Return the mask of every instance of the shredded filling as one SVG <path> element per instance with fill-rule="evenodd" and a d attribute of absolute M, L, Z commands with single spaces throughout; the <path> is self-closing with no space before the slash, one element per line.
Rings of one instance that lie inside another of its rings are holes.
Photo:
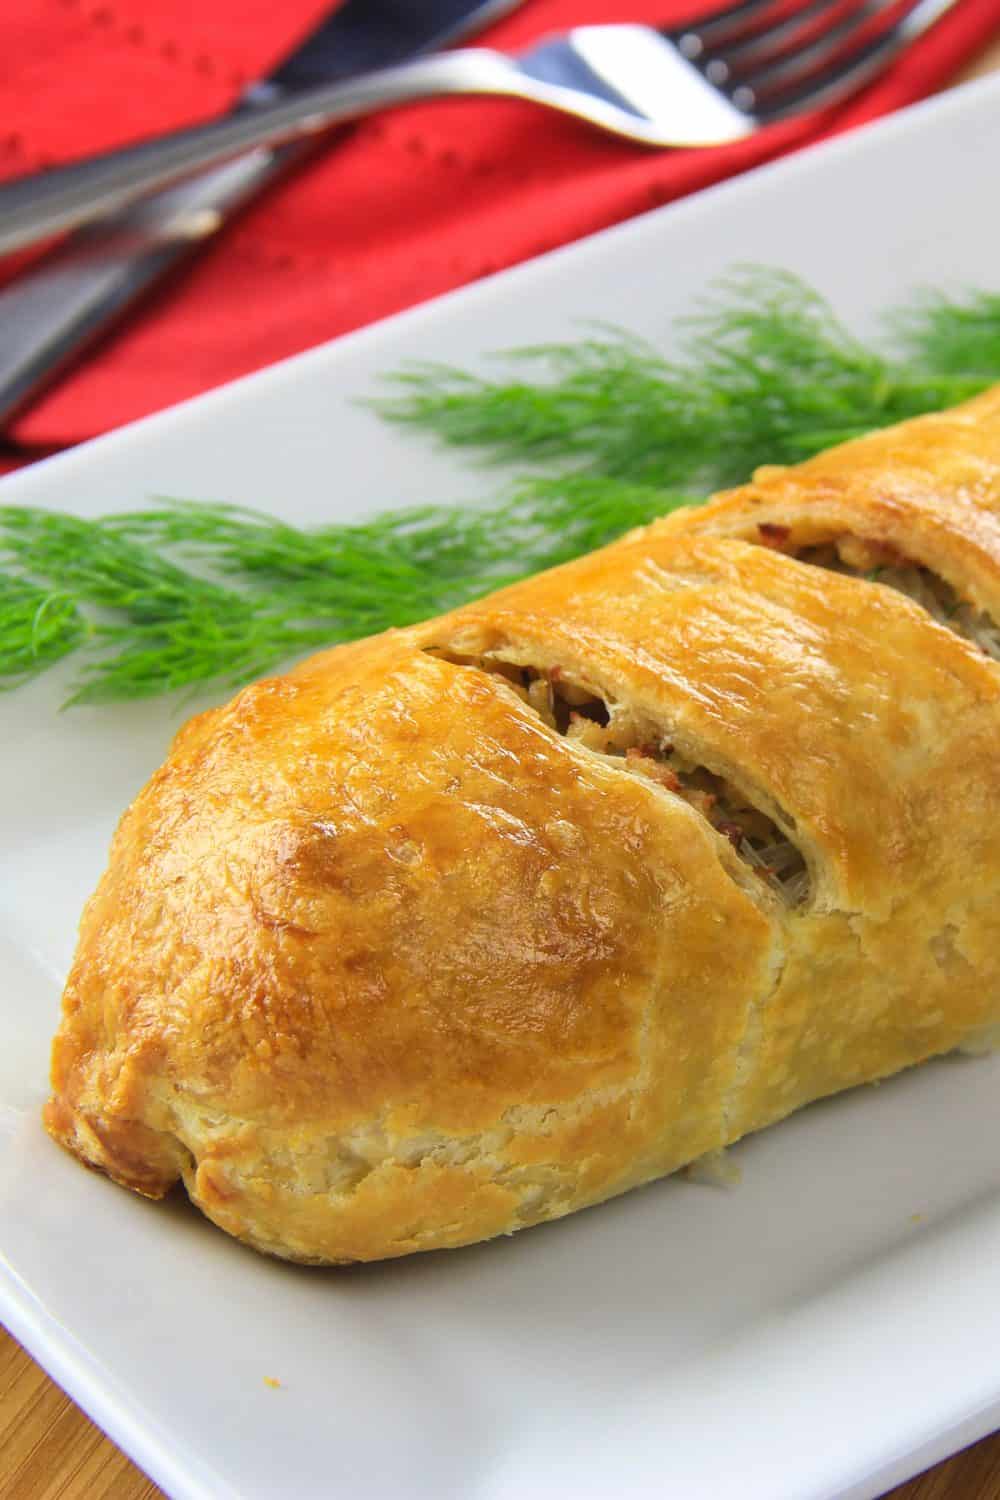
<path fill-rule="evenodd" d="M 724 837 L 751 871 L 790 906 L 802 905 L 809 893 L 809 875 L 802 855 L 769 816 L 751 803 L 729 780 L 684 757 L 666 737 L 621 706 L 612 704 L 566 676 L 558 666 L 545 670 L 515 665 L 492 658 L 476 658 L 435 651 L 449 661 L 501 676 L 548 727 L 596 755 L 624 760 L 627 769 L 682 797 Z"/>
<path fill-rule="evenodd" d="M 976 645 L 986 655 L 1000 662 L 1000 625 L 988 614 L 961 600 L 951 585 L 934 572 L 907 557 L 889 544 L 846 535 L 825 544 L 796 551 L 786 545 L 791 535 L 790 528 L 763 522 L 758 528 L 761 543 L 776 550 L 788 551 L 800 561 L 845 575 L 876 581 L 904 594 L 924 609 L 937 622 Z"/>

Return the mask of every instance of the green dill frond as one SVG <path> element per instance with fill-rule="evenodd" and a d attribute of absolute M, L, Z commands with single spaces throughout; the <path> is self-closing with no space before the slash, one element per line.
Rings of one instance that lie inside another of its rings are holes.
<path fill-rule="evenodd" d="M 390 393 L 371 403 L 385 417 L 487 460 L 530 471 L 486 507 L 423 506 L 383 512 L 365 523 L 305 528 L 241 507 L 168 500 L 96 521 L 28 507 L 0 506 L 0 686 L 14 686 L 75 652 L 82 665 L 70 702 L 98 703 L 245 682 L 318 647 L 414 622 L 595 548 L 715 488 L 743 481 L 759 463 L 795 462 L 863 432 L 965 399 L 1000 377 L 1000 294 L 974 291 L 951 301 L 930 294 L 886 318 L 887 342 L 872 347 L 856 339 L 818 295 L 788 273 L 742 268 L 729 275 L 679 328 L 679 353 L 669 361 L 633 334 L 592 324 L 584 338 L 498 354 L 490 376 L 426 364 L 389 377 Z"/>
<path fill-rule="evenodd" d="M 679 322 L 680 354 L 668 362 L 630 334 L 609 330 L 601 337 L 511 351 L 501 357 L 501 373 L 493 379 L 439 366 L 412 367 L 389 378 L 390 394 L 372 403 L 387 420 L 425 430 L 449 446 L 475 448 L 497 463 L 567 464 L 576 470 L 672 488 L 703 490 L 742 482 L 761 462 L 796 462 L 838 442 L 968 397 L 1000 374 L 1000 328 L 993 322 L 976 345 L 977 364 L 965 368 L 941 360 L 952 305 L 940 300 L 932 350 L 929 325 L 914 326 L 905 363 L 854 338 L 819 295 L 789 273 L 743 267 L 721 280 L 692 316 Z M 993 312 L 1000 299 L 982 296 L 978 303 L 956 304 L 954 322 L 966 326 L 981 311 Z"/>
<path fill-rule="evenodd" d="M 925 293 L 910 307 L 896 312 L 887 319 L 896 347 L 902 356 L 921 368 L 938 375 L 952 376 L 974 382 L 978 376 L 988 381 L 1000 379 L 1000 293 L 969 291 L 959 298 L 947 299 L 939 294 Z"/>
<path fill-rule="evenodd" d="M 0 689 L 11 689 L 36 676 L 78 647 L 86 634 L 86 625 L 72 597 L 37 585 L 23 578 L 0 573 Z"/>
<path fill-rule="evenodd" d="M 83 668 L 68 702 L 90 704 L 158 696 L 218 681 L 230 687 L 250 680 L 310 650 L 420 620 L 597 546 L 664 511 L 668 497 L 653 488 L 572 475 L 566 482 L 543 478 L 527 481 L 506 500 L 485 511 L 439 507 L 389 512 L 361 525 L 304 529 L 243 508 L 167 501 L 153 508 L 91 520 L 30 508 L 0 507 L 0 557 L 26 574 L 0 576 L 0 679 L 11 685 L 79 646 L 86 646 Z"/>

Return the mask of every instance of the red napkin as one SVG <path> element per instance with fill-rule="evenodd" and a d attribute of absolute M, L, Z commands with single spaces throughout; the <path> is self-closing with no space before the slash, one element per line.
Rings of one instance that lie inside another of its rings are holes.
<path fill-rule="evenodd" d="M 271 192 L 220 236 L 187 271 L 15 423 L 11 436 L 25 456 L 79 441 L 448 290 L 660 205 L 782 153 L 897 109 L 939 88 L 1000 29 L 1000 0 L 963 0 L 872 89 L 835 115 L 777 126 L 733 147 L 658 152 L 609 139 L 572 122 L 514 102 L 463 100 L 401 109 L 361 123 L 298 175 Z M 330 0 L 79 0 L 51 0 L 44 4 L 0 6 L 0 152 L 0 176 L 14 176 L 219 112 L 315 24 Z M 527 0 L 523 8 L 482 36 L 490 45 L 513 49 L 565 25 L 624 19 L 665 23 L 691 16 L 695 0 L 634 0 L 627 6 L 595 0 Z M 0 280 L 17 273 L 13 261 L 0 266 Z"/>

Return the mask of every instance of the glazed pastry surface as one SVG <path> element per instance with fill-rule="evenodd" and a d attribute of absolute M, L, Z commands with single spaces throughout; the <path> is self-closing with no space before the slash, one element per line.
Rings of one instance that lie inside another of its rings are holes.
<path fill-rule="evenodd" d="M 193 1201 L 224 1229 L 262 1250 L 299 1261 L 347 1263 L 466 1243 L 557 1217 L 673 1171 L 818 1098 L 986 1037 L 1000 1019 L 1000 678 L 991 632 L 1000 618 L 1000 388 L 960 408 L 881 432 L 662 520 L 608 548 L 429 623 L 326 652 L 191 722 L 120 823 L 105 874 L 84 913 L 55 1046 L 47 1127 L 59 1142 L 124 1185 L 157 1198 L 182 1178 Z"/>

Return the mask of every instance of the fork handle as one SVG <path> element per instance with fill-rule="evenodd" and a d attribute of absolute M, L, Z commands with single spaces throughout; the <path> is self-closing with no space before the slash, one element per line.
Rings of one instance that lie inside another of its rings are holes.
<path fill-rule="evenodd" d="M 120 210 L 135 199 L 250 150 L 307 137 L 340 122 L 359 118 L 380 109 L 421 99 L 465 93 L 511 94 L 517 92 L 518 72 L 504 55 L 483 49 L 466 49 L 363 75 L 358 79 L 308 90 L 277 102 L 91 158 L 86 161 L 21 178 L 0 186 L 0 254 L 7 253 L 74 226 Z"/>

